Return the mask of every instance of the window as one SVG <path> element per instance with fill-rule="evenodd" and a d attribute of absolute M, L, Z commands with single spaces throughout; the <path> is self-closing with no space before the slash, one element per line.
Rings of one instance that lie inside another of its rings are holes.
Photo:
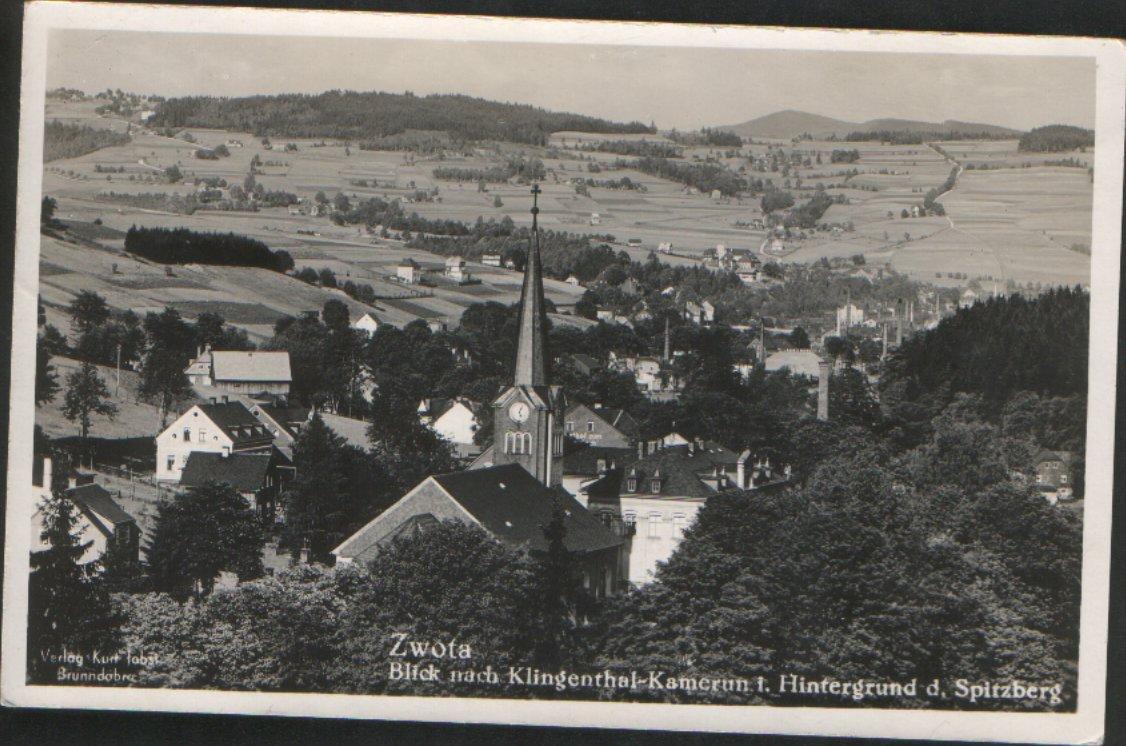
<path fill-rule="evenodd" d="M 627 512 L 623 514 L 623 519 L 625 523 L 632 526 L 636 525 L 636 514 L 632 512 Z"/>
<path fill-rule="evenodd" d="M 574 429 L 574 421 L 566 421 L 565 424 L 565 433 L 569 434 L 573 433 Z"/>
<path fill-rule="evenodd" d="M 686 518 L 684 514 L 675 514 L 673 518 L 673 534 L 675 538 L 679 538 L 682 536 L 686 526 Z"/>
<path fill-rule="evenodd" d="M 198 432 L 198 442 L 202 443 L 206 442 L 207 436 L 207 429 L 200 429 Z"/>
<path fill-rule="evenodd" d="M 168 456 L 166 462 L 166 471 L 170 471 L 174 470 L 175 466 L 175 455 L 171 456 Z"/>
<path fill-rule="evenodd" d="M 522 453 L 527 454 L 531 454 L 531 437 L 530 433 L 523 433 L 522 436 L 523 445 L 523 449 Z"/>
<path fill-rule="evenodd" d="M 613 522 L 613 515 L 612 511 L 606 510 L 600 512 L 598 516 L 599 518 L 605 526 L 610 527 Z"/>
<path fill-rule="evenodd" d="M 592 420 L 588 420 L 587 423 L 587 432 L 589 433 L 594 431 L 594 421 Z"/>
<path fill-rule="evenodd" d="M 514 434 L 510 432 L 505 434 L 504 445 L 504 453 L 510 454 L 514 452 L 513 447 Z"/>
<path fill-rule="evenodd" d="M 635 477 L 631 477 L 626 480 L 626 491 L 632 493 L 637 491 L 637 480 Z"/>
<path fill-rule="evenodd" d="M 598 459 L 596 463 L 596 469 L 598 474 L 603 474 L 606 470 L 606 459 Z"/>
<path fill-rule="evenodd" d="M 190 428 L 186 427 L 183 430 L 183 440 L 186 442 L 190 442 Z"/>
<path fill-rule="evenodd" d="M 661 489 L 661 478 L 655 478 L 651 480 L 651 492 L 655 494 L 660 493 Z"/>
<path fill-rule="evenodd" d="M 661 514 L 653 512 L 648 515 L 648 536 L 651 538 L 656 538 L 660 536 L 660 532 Z"/>

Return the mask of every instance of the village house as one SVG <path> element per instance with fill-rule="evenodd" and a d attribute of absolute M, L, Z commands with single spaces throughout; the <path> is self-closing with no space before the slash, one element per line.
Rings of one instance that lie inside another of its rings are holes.
<path fill-rule="evenodd" d="M 579 279 L 573 273 L 566 278 L 565 282 L 573 287 L 577 287 L 580 283 Z"/>
<path fill-rule="evenodd" d="M 406 257 L 396 266 L 396 278 L 401 282 L 408 284 L 415 284 L 421 279 L 422 271 L 420 265 L 411 258 Z"/>
<path fill-rule="evenodd" d="M 197 488 L 211 482 L 229 485 L 246 500 L 248 505 L 267 527 L 283 519 L 284 515 L 280 510 L 280 498 L 284 484 L 292 480 L 296 475 L 292 462 L 277 449 L 267 451 L 223 453 L 198 451 L 190 453 L 181 474 L 179 485 L 185 488 Z"/>
<path fill-rule="evenodd" d="M 563 418 L 565 403 L 561 387 L 550 384 L 547 362 L 545 318 L 546 314 L 539 249 L 538 208 L 534 201 L 532 236 L 521 294 L 513 384 L 493 401 L 494 443 L 467 471 L 429 476 L 332 551 L 339 564 L 368 561 L 396 536 L 427 530 L 443 520 L 456 520 L 479 526 L 505 545 L 534 554 L 541 554 L 549 547 L 542 528 L 550 522 L 556 503 L 563 508 L 566 531 L 563 544 L 579 566 L 584 585 L 598 598 L 618 592 L 623 587 L 625 560 L 622 538 L 607 528 L 562 488 Z"/>
<path fill-rule="evenodd" d="M 756 457 L 748 450 L 737 455 L 717 444 L 694 440 L 686 444 L 660 447 L 626 466 L 617 468 L 581 488 L 578 500 L 609 525 L 622 524 L 629 543 L 628 581 L 631 585 L 638 586 L 653 581 L 659 564 L 667 561 L 682 540 L 684 533 L 711 496 L 722 493 L 748 496 L 751 491 L 778 488 L 789 480 L 789 469 L 773 468 L 768 458 Z M 645 448 L 644 444 L 639 444 L 639 452 Z"/>
<path fill-rule="evenodd" d="M 669 254 L 673 253 L 673 246 L 672 242 L 665 241 L 659 243 L 657 249 L 658 253 Z"/>
<path fill-rule="evenodd" d="M 1070 499 L 1073 495 L 1074 485 L 1071 472 L 1073 457 L 1070 452 L 1062 451 L 1053 451 L 1045 449 L 1037 455 L 1035 463 L 1035 482 L 1038 489 L 1045 493 L 1049 500 L 1054 502 L 1060 499 Z"/>
<path fill-rule="evenodd" d="M 558 360 L 563 363 L 569 365 L 582 375 L 587 376 L 593 375 L 597 371 L 603 368 L 602 363 L 596 358 L 590 355 L 583 353 L 573 353 L 561 357 Z"/>
<path fill-rule="evenodd" d="M 68 485 L 63 493 L 77 510 L 77 520 L 73 530 L 84 549 L 76 561 L 83 565 L 101 559 L 111 546 L 122 551 L 122 556 L 135 561 L 138 559 L 141 534 L 135 519 L 116 502 L 112 493 L 94 482 L 94 474 L 77 472 L 68 477 Z M 46 458 L 41 461 L 41 476 L 37 481 L 33 472 L 33 493 L 35 497 L 35 509 L 31 518 L 31 552 L 47 550 L 50 546 L 42 537 L 46 519 L 39 501 L 52 494 L 52 459 Z"/>
<path fill-rule="evenodd" d="M 703 325 L 714 323 L 715 319 L 715 307 L 710 301 L 704 300 L 700 304 L 690 300 L 685 302 L 683 313 L 683 318 L 696 324 Z"/>
<path fill-rule="evenodd" d="M 574 403 L 566 411 L 564 417 L 564 435 L 589 444 L 615 448 L 633 449 L 640 432 L 640 427 L 636 420 L 623 409 L 603 407 L 597 403 L 592 406 L 580 403 Z"/>
<path fill-rule="evenodd" d="M 194 452 L 205 452 L 226 455 L 241 452 L 269 452 L 273 447 L 273 436 L 267 427 L 241 401 L 230 401 L 225 397 L 220 401 L 194 405 L 176 419 L 162 432 L 156 436 L 156 466 L 155 479 L 164 482 L 178 483 L 190 455 Z"/>
<path fill-rule="evenodd" d="M 464 259 L 459 256 L 451 256 L 446 259 L 444 272 L 445 276 L 455 282 L 460 283 L 467 281 L 471 278 L 466 270 L 466 263 Z"/>
<path fill-rule="evenodd" d="M 367 311 L 351 324 L 352 328 L 363 332 L 369 337 L 373 336 L 380 326 L 380 320 L 373 314 Z"/>
<path fill-rule="evenodd" d="M 442 437 L 452 443 L 459 458 L 470 458 L 479 454 L 482 448 L 474 443 L 474 437 L 480 426 L 477 413 L 479 408 L 476 404 L 466 399 L 427 398 L 420 401 L 418 411 L 420 422 L 429 427 Z"/>
<path fill-rule="evenodd" d="M 292 448 L 301 430 L 308 421 L 312 414 L 312 408 L 300 406 L 287 406 L 279 404 L 269 404 L 251 401 L 246 404 L 250 411 L 267 429 L 273 438 L 273 443 L 287 458 L 292 458 Z"/>
<path fill-rule="evenodd" d="M 609 472 L 632 463 L 636 458 L 635 448 L 623 448 L 595 445 L 568 438 L 564 446 L 562 486 L 570 495 L 579 496 L 585 485 L 604 476 Z"/>
<path fill-rule="evenodd" d="M 289 353 L 285 351 L 234 351 L 212 350 L 209 344 L 203 350 L 197 351 L 197 357 L 191 361 L 185 371 L 189 381 L 202 395 L 209 396 L 216 393 L 225 394 L 262 395 L 275 397 L 288 395 L 292 381 Z"/>
<path fill-rule="evenodd" d="M 481 259 L 481 263 L 487 266 L 496 267 L 498 268 L 502 266 L 502 256 L 498 253 L 487 253 L 482 255 Z"/>

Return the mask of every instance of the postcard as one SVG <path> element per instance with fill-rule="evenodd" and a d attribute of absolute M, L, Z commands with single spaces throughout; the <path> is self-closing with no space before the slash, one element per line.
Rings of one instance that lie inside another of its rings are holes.
<path fill-rule="evenodd" d="M 702 731 L 1098 743 L 1104 720 L 1126 60 L 1117 40 L 37 2 L 27 5 L 23 67 L 0 695 L 5 706 L 249 714 Z"/>

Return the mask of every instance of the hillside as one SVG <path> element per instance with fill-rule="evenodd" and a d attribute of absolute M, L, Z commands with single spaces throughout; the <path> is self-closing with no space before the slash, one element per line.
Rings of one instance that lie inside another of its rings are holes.
<path fill-rule="evenodd" d="M 931 122 L 891 118 L 881 118 L 858 122 L 851 122 L 801 111 L 785 110 L 735 125 L 724 126 L 717 129 L 733 132 L 745 138 L 759 137 L 783 139 L 807 135 L 817 138 L 847 138 L 857 133 L 896 132 L 931 136 L 952 135 L 966 136 L 970 135 L 991 138 L 1018 138 L 1022 132 L 994 125 L 948 120 L 941 122 Z"/>
<path fill-rule="evenodd" d="M 842 120 L 795 110 L 785 110 L 737 124 L 717 127 L 716 129 L 732 132 L 744 138 L 762 137 L 767 138 L 787 139 L 806 133 L 816 136 L 825 136 L 836 133 L 844 134 L 857 125 Z"/>
<path fill-rule="evenodd" d="M 1067 125 L 1047 125 L 1032 130 L 1020 138 L 1018 149 L 1023 152 L 1059 152 L 1094 147 L 1094 131 Z"/>
<path fill-rule="evenodd" d="M 553 131 L 572 130 L 587 132 L 631 134 L 653 132 L 641 122 L 619 123 L 577 114 L 554 112 L 527 105 L 496 102 L 462 95 L 435 95 L 420 97 L 410 93 L 398 94 L 374 92 L 330 91 L 315 95 L 292 94 L 233 98 L 195 97 L 170 99 L 160 104 L 151 123 L 154 127 L 200 127 L 252 132 L 260 136 L 325 137 L 364 141 L 378 140 L 413 130 L 445 132 L 453 139 L 467 141 L 497 140 L 543 145 Z"/>

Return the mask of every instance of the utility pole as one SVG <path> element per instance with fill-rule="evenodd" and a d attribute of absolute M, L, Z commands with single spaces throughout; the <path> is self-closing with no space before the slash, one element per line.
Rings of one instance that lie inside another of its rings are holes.
<path fill-rule="evenodd" d="M 121 365 L 121 356 L 122 346 L 120 342 L 116 346 L 116 375 L 115 382 L 114 397 L 117 398 L 119 393 Z"/>

